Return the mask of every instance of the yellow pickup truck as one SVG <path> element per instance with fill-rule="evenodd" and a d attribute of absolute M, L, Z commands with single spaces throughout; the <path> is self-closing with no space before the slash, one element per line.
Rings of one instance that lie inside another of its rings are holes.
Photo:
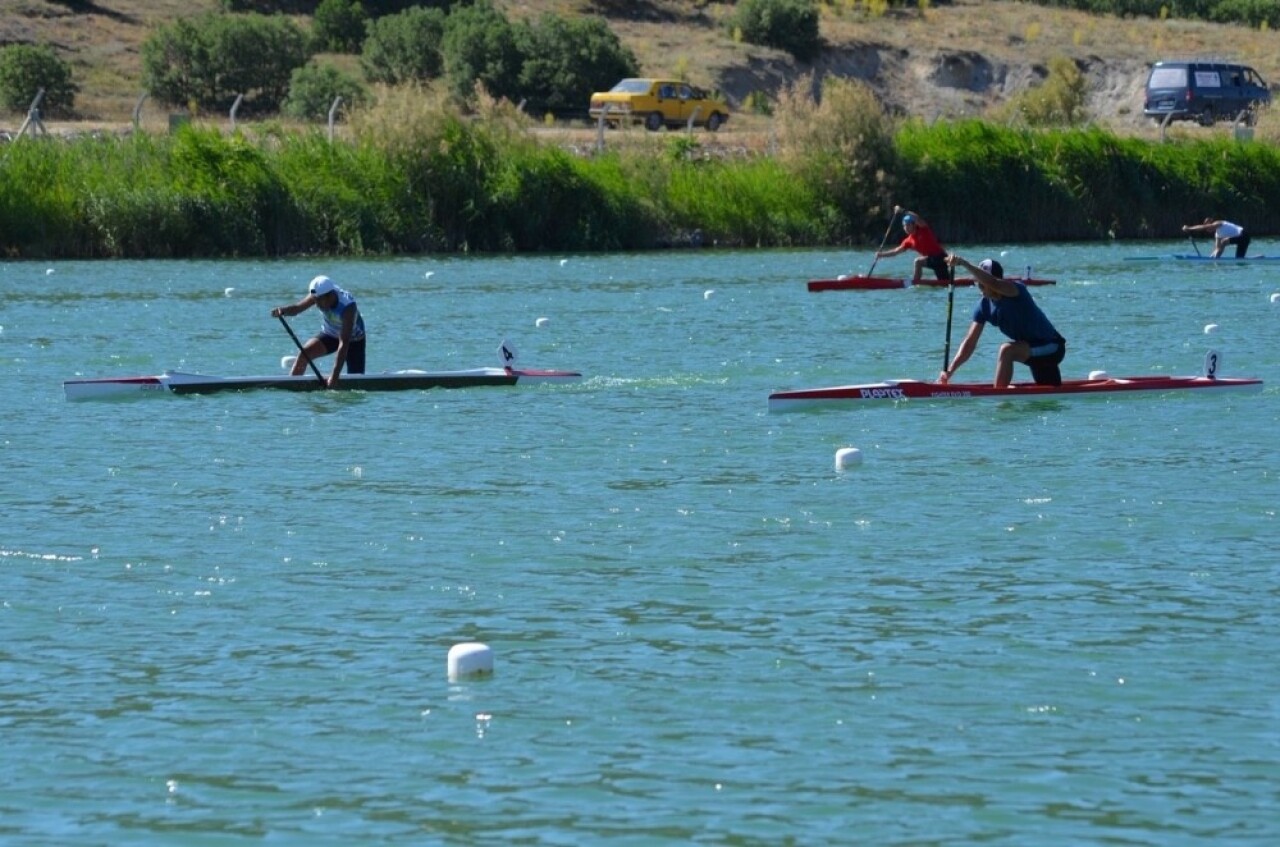
<path fill-rule="evenodd" d="M 674 128 L 685 127 L 692 117 L 694 125 L 704 126 L 711 132 L 717 131 L 729 117 L 729 109 L 725 103 L 712 97 L 706 92 L 687 83 L 676 80 L 637 78 L 628 78 L 621 81 L 607 92 L 592 93 L 589 112 L 594 119 L 602 116 L 609 125 L 616 126 L 625 120 L 641 123 L 650 131 L 656 131 L 665 126 Z"/>

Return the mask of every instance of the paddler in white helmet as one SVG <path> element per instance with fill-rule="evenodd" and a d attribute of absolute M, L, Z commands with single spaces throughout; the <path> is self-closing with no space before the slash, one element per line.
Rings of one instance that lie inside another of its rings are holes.
<path fill-rule="evenodd" d="M 1065 340 L 1037 305 L 1024 283 L 1003 279 L 1003 267 L 995 259 L 986 259 L 975 265 L 953 253 L 947 259 L 953 270 L 957 264 L 971 272 L 982 296 L 973 313 L 971 325 L 948 368 L 940 373 L 938 382 L 946 384 L 958 368 L 970 358 L 986 324 L 991 323 L 1010 339 L 1001 345 L 998 353 L 994 383 L 995 388 L 1007 388 L 1012 379 L 1014 362 L 1021 362 L 1029 367 L 1036 384 L 1058 386 L 1062 382 L 1059 365 L 1065 356 L 1066 344 Z"/>
<path fill-rule="evenodd" d="M 326 383 L 330 388 L 337 387 L 344 364 L 348 374 L 364 374 L 366 362 L 366 335 L 364 322 L 355 299 L 352 294 L 336 285 L 329 277 L 321 275 L 311 280 L 307 294 L 296 303 L 271 310 L 272 317 L 295 316 L 314 305 L 321 311 L 322 320 L 319 332 L 307 341 L 292 368 L 291 375 L 300 376 L 312 362 L 324 356 L 335 354 L 332 369 Z"/>

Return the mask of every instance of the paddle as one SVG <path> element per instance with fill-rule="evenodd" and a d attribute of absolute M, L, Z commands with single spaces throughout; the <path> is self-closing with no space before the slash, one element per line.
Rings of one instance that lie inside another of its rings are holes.
<path fill-rule="evenodd" d="M 278 315 L 278 318 L 296 345 L 304 359 L 311 368 L 322 385 L 327 386 L 327 383 L 319 371 L 314 362 L 307 354 L 304 347 L 292 329 L 285 319 L 283 315 Z"/>
<path fill-rule="evenodd" d="M 896 205 L 893 211 L 887 228 L 871 265 L 865 277 L 870 277 L 879 259 L 879 252 L 883 250 L 892 229 L 897 218 L 900 208 Z"/>
<path fill-rule="evenodd" d="M 949 367 L 953 309 L 954 305 L 955 277 L 954 265 L 952 262 L 949 266 L 949 286 L 945 340 L 944 357 L 942 369 L 945 373 Z"/>
<path fill-rule="evenodd" d="M 1193 247 L 1197 256 L 1201 255 L 1193 236 L 1189 236 L 1189 240 Z"/>

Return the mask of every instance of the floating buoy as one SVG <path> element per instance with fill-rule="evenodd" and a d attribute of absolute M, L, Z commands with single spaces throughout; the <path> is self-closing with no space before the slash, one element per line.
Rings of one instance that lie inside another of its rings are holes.
<path fill-rule="evenodd" d="M 448 677 L 452 681 L 467 677 L 489 675 L 493 674 L 493 657 L 492 650 L 485 644 L 475 642 L 456 644 L 448 652 Z"/>
<path fill-rule="evenodd" d="M 1270 302 L 1274 304 L 1276 303 L 1280 303 L 1280 292 L 1270 294 Z"/>
<path fill-rule="evenodd" d="M 549 319 L 546 317 L 538 317 L 535 322 L 535 326 L 540 327 L 545 327 L 549 323 Z"/>
<path fill-rule="evenodd" d="M 1108 373 L 1104 370 L 1094 370 L 1089 373 L 1088 378 L 1090 380 L 1105 380 L 1110 378 Z"/>
<path fill-rule="evenodd" d="M 224 289 L 224 297 L 231 297 L 235 291 L 235 287 L 228 287 Z"/>
<path fill-rule="evenodd" d="M 429 279 L 433 276 L 434 272 L 435 271 L 428 271 L 424 273 L 424 279 Z"/>
<path fill-rule="evenodd" d="M 1218 330 L 1219 326 L 1215 323 L 1209 323 L 1204 328 L 1204 334 L 1210 334 Z"/>
<path fill-rule="evenodd" d="M 562 267 L 566 265 L 569 261 L 566 257 L 565 259 L 561 259 L 559 263 Z"/>
<path fill-rule="evenodd" d="M 289 371 L 292 369 L 297 360 L 297 356 L 292 356 L 286 355 L 281 358 L 280 363 L 282 370 Z"/>
<path fill-rule="evenodd" d="M 861 452 L 858 448 L 850 447 L 838 449 L 835 455 L 835 469 L 839 471 L 862 463 L 862 456 Z"/>
<path fill-rule="evenodd" d="M 46 270 L 46 275 L 51 275 L 55 273 L 55 269 L 53 268 L 49 268 L 47 269 Z"/>
<path fill-rule="evenodd" d="M 703 292 L 704 300 L 710 300 L 715 293 L 715 289 L 709 289 Z"/>

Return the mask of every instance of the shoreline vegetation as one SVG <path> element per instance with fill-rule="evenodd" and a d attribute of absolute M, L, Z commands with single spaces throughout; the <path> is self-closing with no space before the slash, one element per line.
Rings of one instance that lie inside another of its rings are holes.
<path fill-rule="evenodd" d="M 373 107 L 353 114 L 341 138 L 270 122 L 234 132 L 189 126 L 167 134 L 19 140 L 0 151 L 0 252 L 11 259 L 186 258 L 614 251 L 689 246 L 749 248 L 875 245 L 895 204 L 924 211 L 948 243 L 1176 238 L 1183 224 L 1209 216 L 1241 220 L 1258 236 L 1280 231 L 1280 147 L 1225 138 L 1160 143 L 1119 136 L 1100 128 L 1030 129 L 968 119 L 927 124 L 888 116 L 869 89 L 857 82 L 831 83 L 818 104 L 798 85 L 780 95 L 774 117 L 777 139 L 766 154 L 715 155 L 693 133 L 646 134 L 641 145 L 606 144 L 604 151 L 575 152 L 540 138 L 529 119 L 508 103 L 480 97 L 480 108 L 466 115 L 428 90 L 409 87 L 390 91 Z"/>

